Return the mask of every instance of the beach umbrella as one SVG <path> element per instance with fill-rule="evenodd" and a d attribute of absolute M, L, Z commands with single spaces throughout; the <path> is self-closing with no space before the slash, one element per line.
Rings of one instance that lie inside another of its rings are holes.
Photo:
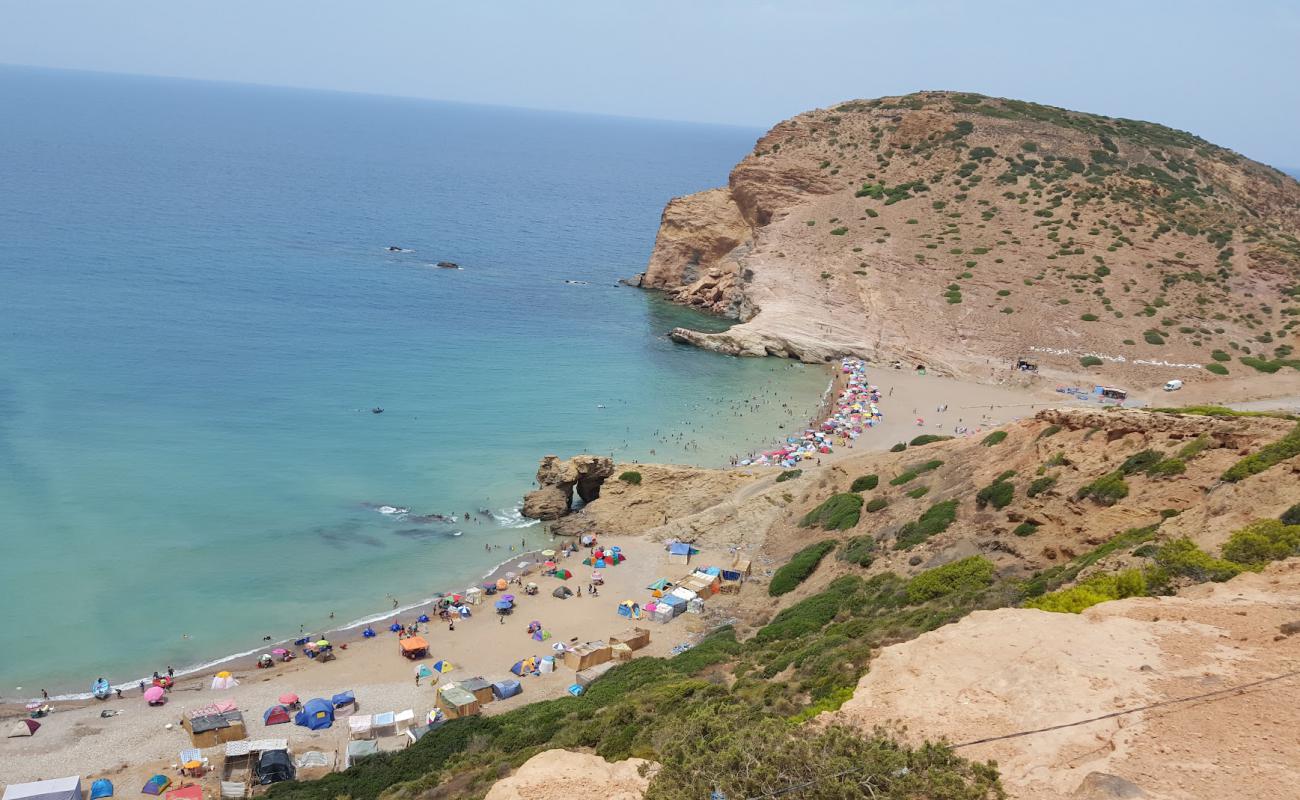
<path fill-rule="evenodd" d="M 278 699 L 279 703 L 286 705 L 292 705 L 297 703 L 300 701 L 299 696 L 293 693 L 287 693 L 280 695 Z"/>
<path fill-rule="evenodd" d="M 439 660 L 433 664 L 432 669 L 439 674 L 444 674 L 454 669 L 454 665 L 450 662 L 445 660 Z"/>
<path fill-rule="evenodd" d="M 402 626 L 398 623 L 394 621 L 389 627 L 390 632 L 395 632 L 400 631 Z"/>
<path fill-rule="evenodd" d="M 221 678 L 227 678 L 231 677 L 231 672 L 227 671 L 222 671 L 217 673 L 216 677 Z"/>
<path fill-rule="evenodd" d="M 496 587 L 498 591 L 501 591 L 507 589 L 509 584 L 504 578 L 496 580 Z"/>
<path fill-rule="evenodd" d="M 548 559 L 552 558 L 556 555 L 556 551 L 552 549 L 542 550 L 542 555 Z"/>
<path fill-rule="evenodd" d="M 547 569 L 554 569 L 556 566 L 556 562 L 548 560 L 543 566 Z"/>
<path fill-rule="evenodd" d="M 272 650 L 272 654 L 278 656 L 282 656 L 289 653 L 288 649 L 282 648 L 277 648 Z"/>
<path fill-rule="evenodd" d="M 417 621 L 421 623 L 427 623 L 431 620 L 427 614 L 422 614 L 418 617 Z"/>
<path fill-rule="evenodd" d="M 316 646 L 322 648 L 327 647 L 331 644 L 328 640 L 322 639 L 315 642 Z"/>
<path fill-rule="evenodd" d="M 162 687 L 154 686 L 147 689 L 144 693 L 143 697 L 149 704 L 153 704 L 161 702 L 165 695 L 165 691 Z"/>
<path fill-rule="evenodd" d="M 502 599 L 513 603 L 515 600 L 515 596 L 511 594 L 503 595 Z"/>

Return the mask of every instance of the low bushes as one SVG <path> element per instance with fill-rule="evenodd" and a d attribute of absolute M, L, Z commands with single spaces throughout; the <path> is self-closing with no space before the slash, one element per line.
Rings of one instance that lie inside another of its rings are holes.
<path fill-rule="evenodd" d="M 981 556 L 973 556 L 920 573 L 907 583 L 907 599 L 913 603 L 919 603 L 958 592 L 977 591 L 991 585 L 993 581 L 994 568 L 991 562 Z"/>
<path fill-rule="evenodd" d="M 1079 613 L 1087 608 L 1102 602 L 1130 597 L 1147 595 L 1149 591 L 1147 577 L 1141 570 L 1131 569 L 1118 573 L 1099 574 L 1073 587 L 1046 594 L 1025 602 L 1025 607 L 1060 613 Z"/>
<path fill-rule="evenodd" d="M 1090 483 L 1080 488 L 1077 495 L 1078 499 L 1089 498 L 1104 506 L 1110 506 L 1127 496 L 1130 490 L 1124 479 L 1124 473 L 1118 470 L 1102 476 Z"/>
<path fill-rule="evenodd" d="M 619 475 L 619 480 L 630 485 L 640 485 L 642 481 L 642 476 L 640 472 L 636 471 L 625 471 Z"/>
<path fill-rule="evenodd" d="M 893 478 L 889 482 L 891 486 L 900 486 L 905 484 L 918 477 L 918 473 L 913 470 L 908 470 Z"/>
<path fill-rule="evenodd" d="M 1228 375 L 1229 371 L 1227 367 L 1219 363 L 1209 363 L 1204 365 L 1204 368 L 1209 372 L 1216 375 Z"/>
<path fill-rule="evenodd" d="M 1062 430 L 1061 426 L 1056 424 L 1052 424 L 1040 432 L 1035 440 L 1039 440 L 1050 437 L 1058 433 Z"/>
<path fill-rule="evenodd" d="M 1221 558 L 1215 558 L 1202 550 L 1188 538 L 1182 538 L 1167 543 L 1159 548 L 1154 557 L 1156 564 L 1172 576 L 1187 577 L 1199 582 L 1211 581 L 1220 582 L 1228 580 L 1241 572 L 1242 566 Z"/>
<path fill-rule="evenodd" d="M 1010 504 L 1014 496 L 1014 485 L 1000 478 L 993 483 L 981 489 L 976 495 L 976 505 L 982 509 L 989 505 L 999 510 Z"/>
<path fill-rule="evenodd" d="M 1280 516 L 1280 521 L 1287 525 L 1300 525 L 1300 502 L 1288 508 Z"/>
<path fill-rule="evenodd" d="M 1280 520 L 1266 520 L 1256 521 L 1233 533 L 1225 543 L 1222 550 L 1223 557 L 1229 561 L 1253 567 L 1258 567 L 1268 562 L 1300 555 L 1300 524 L 1288 524 Z M 1299 505 L 1287 511 L 1298 509 Z"/>
<path fill-rule="evenodd" d="M 954 437 L 934 434 L 924 434 L 916 437 L 909 442 L 910 446 L 920 446 L 936 442 L 950 440 Z"/>
<path fill-rule="evenodd" d="M 1297 425 L 1294 429 L 1281 439 L 1264 447 L 1259 451 L 1240 460 L 1221 475 L 1224 481 L 1235 482 L 1264 471 L 1280 462 L 1300 454 L 1300 425 Z"/>
<path fill-rule="evenodd" d="M 957 500 L 949 500 L 935 503 L 915 521 L 906 524 L 898 531 L 894 548 L 900 550 L 914 546 L 947 529 L 956 518 Z"/>
<path fill-rule="evenodd" d="M 1012 531 L 1014 535 L 1024 537 L 1032 535 L 1040 526 L 1036 523 L 1030 521 L 1026 521 L 1021 523 Z"/>
<path fill-rule="evenodd" d="M 775 481 L 777 483 L 785 482 L 799 477 L 803 474 L 801 469 L 794 469 L 792 470 L 783 470 L 778 476 Z"/>
<path fill-rule="evenodd" d="M 1031 482 L 1026 492 L 1027 496 L 1034 497 L 1051 488 L 1057 481 L 1057 476 L 1044 476 L 1035 479 Z"/>
<path fill-rule="evenodd" d="M 839 493 L 832 496 L 805 515 L 800 522 L 802 527 L 819 527 L 825 530 L 847 530 L 857 525 L 860 519 L 860 511 L 863 505 L 862 497 L 853 493 Z"/>
<path fill-rule="evenodd" d="M 1002 442 L 1008 435 L 1006 431 L 999 430 L 988 434 L 981 442 L 982 446 L 990 447 L 994 446 Z"/>
<path fill-rule="evenodd" d="M 1157 463 L 1162 459 L 1162 454 L 1155 450 L 1147 449 L 1129 456 L 1119 467 L 1119 471 L 1126 475 L 1131 475 L 1137 472 L 1144 472 Z"/>
<path fill-rule="evenodd" d="M 869 501 L 865 505 L 865 511 L 873 513 L 883 509 L 888 506 L 888 501 L 882 497 L 876 497 Z"/>
<path fill-rule="evenodd" d="M 815 571 L 821 560 L 836 547 L 836 541 L 827 539 L 808 546 L 796 553 L 789 562 L 776 570 L 769 585 L 769 595 L 774 597 L 782 595 L 793 590 Z"/>
<path fill-rule="evenodd" d="M 894 445 L 890 448 L 889 452 L 901 452 L 907 449 L 907 444 L 903 442 L 899 442 Z"/>
<path fill-rule="evenodd" d="M 865 535 L 852 538 L 843 543 L 837 555 L 840 560 L 862 567 L 868 567 L 873 563 L 876 544 L 874 537 L 869 535 Z"/>
<path fill-rule="evenodd" d="M 1079 359 L 1081 366 L 1086 367 L 1100 366 L 1103 362 L 1101 359 L 1095 356 L 1084 356 Z"/>
<path fill-rule="evenodd" d="M 876 489 L 879 481 L 878 475 L 874 474 L 857 477 L 850 486 L 850 492 L 859 492 Z"/>
<path fill-rule="evenodd" d="M 1169 477 L 1183 474 L 1186 470 L 1186 466 L 1185 461 L 1179 458 L 1166 458 L 1151 466 L 1146 472 L 1149 476 L 1156 477 Z"/>
<path fill-rule="evenodd" d="M 918 499 L 928 493 L 930 487 L 922 485 L 909 490 L 906 494 L 909 498 Z"/>

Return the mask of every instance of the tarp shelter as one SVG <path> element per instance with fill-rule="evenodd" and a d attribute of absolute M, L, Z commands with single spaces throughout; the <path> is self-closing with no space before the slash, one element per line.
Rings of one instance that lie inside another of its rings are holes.
<path fill-rule="evenodd" d="M 482 590 L 477 587 L 471 587 L 465 594 L 464 599 L 466 603 L 476 605 L 481 603 L 483 594 Z"/>
<path fill-rule="evenodd" d="M 28 718 L 15 721 L 12 726 L 8 729 L 7 736 L 9 738 L 32 736 L 41 726 L 36 720 Z"/>
<path fill-rule="evenodd" d="M 577 672 L 575 676 L 575 682 L 582 687 L 586 687 L 618 664 L 614 661 L 609 661 L 604 663 L 598 664 L 588 669 Z"/>
<path fill-rule="evenodd" d="M 159 774 L 155 774 L 145 783 L 142 789 L 142 793 L 153 795 L 161 795 L 171 786 L 171 779 L 165 775 Z"/>
<path fill-rule="evenodd" d="M 329 728 L 334 722 L 334 706 L 328 701 L 321 698 L 313 698 L 305 703 L 303 709 L 295 715 L 295 724 L 314 730 Z"/>
<path fill-rule="evenodd" d="M 287 707 L 283 705 L 276 705 L 269 708 L 264 712 L 263 719 L 265 725 L 285 724 L 291 722 L 291 716 Z"/>
<path fill-rule="evenodd" d="M 244 739 L 247 735 L 242 715 L 238 710 L 231 707 L 227 710 L 217 710 L 221 708 L 227 708 L 227 704 L 215 705 L 191 711 L 182 721 L 182 727 L 189 731 L 191 742 L 194 747 L 204 749 L 228 742 Z"/>
<path fill-rule="evenodd" d="M 691 556 L 699 552 L 698 550 L 685 543 L 678 542 L 669 545 L 669 549 L 668 559 L 669 563 L 682 564 L 688 564 Z"/>
<path fill-rule="evenodd" d="M 742 577 L 748 577 L 751 573 L 752 568 L 750 560 L 737 556 L 732 565 L 732 570 L 739 573 Z"/>
<path fill-rule="evenodd" d="M 372 725 L 378 735 L 385 736 L 395 733 L 396 719 L 395 712 L 388 711 L 372 715 Z"/>
<path fill-rule="evenodd" d="M 566 599 L 574 593 L 566 586 L 559 586 L 552 592 L 553 596 L 562 599 Z"/>
<path fill-rule="evenodd" d="M 201 786 L 197 784 L 191 784 L 165 793 L 165 800 L 202 800 L 203 795 Z"/>
<path fill-rule="evenodd" d="M 481 707 L 473 694 L 454 684 L 448 684 L 439 688 L 437 704 L 449 718 L 453 719 L 478 714 Z"/>
<path fill-rule="evenodd" d="M 484 704 L 493 701 L 495 698 L 492 688 L 492 684 L 479 675 L 471 678 L 460 681 L 459 686 L 474 695 L 480 704 Z"/>
<path fill-rule="evenodd" d="M 26 783 L 10 784 L 4 791 L 3 800 L 81 800 L 82 793 L 80 776 L 70 776 L 62 778 Z"/>
<path fill-rule="evenodd" d="M 675 599 L 680 599 L 684 604 L 696 598 L 699 595 L 694 591 L 683 586 L 676 587 L 663 598 L 663 601 L 672 604 Z"/>
<path fill-rule="evenodd" d="M 640 605 L 634 601 L 630 600 L 625 600 L 619 604 L 617 611 L 620 616 L 638 619 L 640 618 Z"/>
<path fill-rule="evenodd" d="M 347 719 L 349 730 L 349 737 L 355 739 L 361 738 L 362 739 L 369 738 L 372 731 L 372 717 L 368 714 L 350 715 Z"/>
<path fill-rule="evenodd" d="M 378 742 L 374 740 L 360 740 L 349 742 L 347 747 L 345 768 L 365 758 L 375 755 L 379 752 Z"/>
<path fill-rule="evenodd" d="M 404 638 L 399 640 L 399 649 L 402 655 L 409 659 L 418 659 L 427 656 L 429 644 L 423 637 L 417 635 Z"/>
<path fill-rule="evenodd" d="M 522 691 L 522 687 L 519 681 L 510 679 L 499 681 L 492 684 L 492 691 L 496 699 L 503 699 L 519 695 Z"/>
<path fill-rule="evenodd" d="M 650 631 L 644 628 L 634 627 L 610 637 L 610 643 L 623 643 L 633 650 L 638 650 L 647 646 L 650 642 Z"/>
<path fill-rule="evenodd" d="M 346 690 L 332 696 L 331 703 L 336 709 L 348 705 L 355 705 L 356 699 L 352 690 Z"/>
<path fill-rule="evenodd" d="M 612 659 L 611 647 L 603 641 L 592 641 L 577 646 L 571 650 L 564 652 L 564 664 L 576 671 L 584 670 Z"/>
<path fill-rule="evenodd" d="M 92 784 L 89 797 L 90 800 L 100 800 L 107 797 L 112 797 L 114 793 L 114 788 L 113 783 L 108 779 L 102 778 L 94 781 Z"/>
<path fill-rule="evenodd" d="M 296 770 L 291 758 L 286 750 L 269 750 L 261 753 L 256 762 L 256 774 L 258 781 L 262 786 L 280 782 L 294 780 L 296 774 Z"/>

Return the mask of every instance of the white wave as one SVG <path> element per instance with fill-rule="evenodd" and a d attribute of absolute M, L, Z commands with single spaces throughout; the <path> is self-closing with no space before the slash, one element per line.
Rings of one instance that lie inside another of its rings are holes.
<path fill-rule="evenodd" d="M 396 515 L 405 514 L 409 512 L 407 508 L 384 505 L 376 509 L 379 513 L 387 515 Z"/>
<path fill-rule="evenodd" d="M 522 505 L 507 509 L 491 512 L 493 519 L 499 527 L 510 529 L 518 529 L 531 527 L 540 524 L 540 520 L 524 518 L 521 512 Z"/>

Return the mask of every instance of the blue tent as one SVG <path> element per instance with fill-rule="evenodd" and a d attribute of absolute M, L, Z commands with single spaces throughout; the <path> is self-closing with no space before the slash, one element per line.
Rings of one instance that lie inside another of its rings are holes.
<path fill-rule="evenodd" d="M 314 698 L 306 702 L 302 710 L 298 712 L 295 718 L 295 724 L 314 730 L 330 727 L 334 720 L 334 707 L 330 702 L 321 698 Z"/>
<path fill-rule="evenodd" d="M 689 544 L 683 543 L 674 543 L 669 546 L 669 551 L 670 555 L 685 555 L 689 556 L 691 553 L 691 548 Z"/>
<path fill-rule="evenodd" d="M 355 704 L 356 700 L 352 690 L 348 690 L 339 693 L 332 696 L 331 702 L 336 709 L 349 704 Z"/>
<path fill-rule="evenodd" d="M 511 601 L 503 600 L 498 600 L 495 604 L 495 608 L 499 611 L 504 610 L 508 610 L 512 609 L 513 604 Z"/>
<path fill-rule="evenodd" d="M 522 689 L 521 684 L 515 680 L 503 680 L 492 684 L 492 689 L 494 696 L 498 699 L 503 699 L 515 696 L 521 693 Z"/>
<path fill-rule="evenodd" d="M 90 800 L 98 800 L 101 798 L 112 797 L 114 793 L 114 787 L 111 781 L 107 779 L 97 779 L 92 784 L 90 794 Z"/>

